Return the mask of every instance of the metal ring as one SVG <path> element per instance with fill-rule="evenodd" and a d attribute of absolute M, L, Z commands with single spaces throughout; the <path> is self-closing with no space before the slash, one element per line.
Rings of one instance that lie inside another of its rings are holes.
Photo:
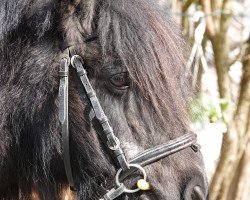
<path fill-rule="evenodd" d="M 147 176 L 145 169 L 141 166 L 137 164 L 128 164 L 129 167 L 133 167 L 138 169 L 142 172 L 143 176 L 143 178 L 146 182 Z M 116 174 L 115 181 L 117 186 L 119 187 L 121 184 L 119 180 L 119 177 L 122 171 L 122 169 L 119 169 Z M 134 189 L 133 190 L 129 189 L 128 190 L 125 186 L 124 192 L 127 193 L 134 193 L 140 191 L 140 188 Z"/>

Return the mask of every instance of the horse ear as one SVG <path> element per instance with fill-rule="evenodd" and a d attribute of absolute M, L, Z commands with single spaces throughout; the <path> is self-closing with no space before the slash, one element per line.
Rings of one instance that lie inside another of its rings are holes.
<path fill-rule="evenodd" d="M 69 43 L 74 43 L 72 44 L 81 43 L 92 33 L 93 26 L 93 22 L 95 7 L 95 0 L 64 0 L 61 2 L 63 2 L 61 7 L 62 25 L 63 30 L 64 34 L 64 40 L 65 40 Z"/>

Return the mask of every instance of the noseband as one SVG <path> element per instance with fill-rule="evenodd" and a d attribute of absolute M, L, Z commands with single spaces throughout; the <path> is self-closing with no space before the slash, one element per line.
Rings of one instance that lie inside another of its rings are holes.
<path fill-rule="evenodd" d="M 126 188 L 124 184 L 119 181 L 123 180 L 137 170 L 141 171 L 143 175 L 143 180 L 146 181 L 147 175 L 143 167 L 155 162 L 161 159 L 184 149 L 190 146 L 194 151 L 198 151 L 197 144 L 196 145 L 197 137 L 195 133 L 188 133 L 162 144 L 146 150 L 138 155 L 130 161 L 127 160 L 122 149 L 121 148 L 119 139 L 116 137 L 102 108 L 94 90 L 88 78 L 87 73 L 83 66 L 83 62 L 80 56 L 76 55 L 71 56 L 68 48 L 67 47 L 66 52 L 63 56 L 60 63 L 60 69 L 59 74 L 60 78 L 59 93 L 59 118 L 62 128 L 63 158 L 67 179 L 71 188 L 74 188 L 74 182 L 71 165 L 70 157 L 69 134 L 68 109 L 68 86 L 69 68 L 70 66 L 74 68 L 80 80 L 87 97 L 90 102 L 94 118 L 98 121 L 102 128 L 101 134 L 103 135 L 100 137 L 110 150 L 117 161 L 120 167 L 116 174 L 115 187 L 108 191 L 101 200 L 112 200 L 118 197 L 124 193 L 133 193 L 138 192 L 141 188 L 131 190 Z"/>

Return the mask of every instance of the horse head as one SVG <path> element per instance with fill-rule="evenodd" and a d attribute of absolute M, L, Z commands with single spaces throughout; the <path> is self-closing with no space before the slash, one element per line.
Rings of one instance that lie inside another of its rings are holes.
<path fill-rule="evenodd" d="M 136 193 L 122 192 L 116 199 L 206 199 L 208 195 L 206 177 L 201 153 L 196 147 L 188 118 L 186 99 L 190 95 L 183 53 L 184 44 L 179 29 L 172 20 L 168 10 L 164 10 L 152 0 L 70 0 L 23 1 L 5 0 L 0 7 L 2 27 L 0 31 L 1 50 L 0 101 L 0 114 L 1 118 L 0 129 L 0 180 L 5 183 L 0 186 L 0 197 L 7 198 L 31 199 L 33 189 L 41 199 L 56 199 L 63 198 L 63 192 L 70 184 L 73 188 L 72 198 L 85 199 L 113 199 L 109 196 L 113 187 L 116 193 L 121 185 Z M 137 187 L 135 183 L 145 175 L 143 183 Z M 185 147 L 183 141 L 192 142 Z M 109 144 L 109 140 L 115 143 L 115 147 Z M 89 86 L 93 89 L 88 93 Z"/>

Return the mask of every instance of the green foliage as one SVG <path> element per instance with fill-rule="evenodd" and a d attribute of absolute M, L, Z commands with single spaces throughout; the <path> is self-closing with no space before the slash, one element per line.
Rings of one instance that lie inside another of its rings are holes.
<path fill-rule="evenodd" d="M 229 119 L 228 114 L 227 114 L 229 109 L 232 109 L 233 105 L 233 104 L 228 101 L 224 99 L 214 99 L 206 97 L 202 96 L 202 95 L 195 99 L 189 99 L 188 102 L 188 107 L 190 118 L 192 123 L 198 123 L 204 125 L 205 122 L 215 123 L 216 122 L 221 122 L 227 124 Z"/>
<path fill-rule="evenodd" d="M 205 109 L 203 105 L 202 99 L 200 98 L 196 98 L 198 99 L 189 99 L 187 103 L 188 107 L 188 110 L 191 122 L 194 123 L 198 123 L 203 125 L 204 124 L 206 120 L 205 113 Z"/>

